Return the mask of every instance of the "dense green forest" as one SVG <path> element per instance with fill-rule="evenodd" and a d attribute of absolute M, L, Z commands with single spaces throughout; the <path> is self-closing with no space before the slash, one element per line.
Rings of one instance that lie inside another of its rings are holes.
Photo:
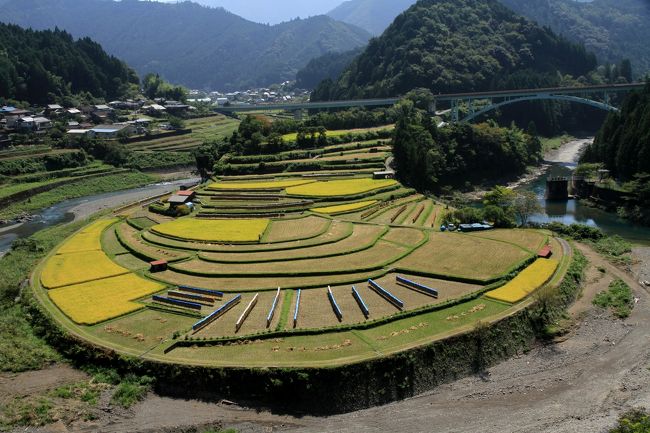
<path fill-rule="evenodd" d="M 603 162 L 613 175 L 622 179 L 631 179 L 634 175 L 645 172 L 650 174 L 650 82 L 643 91 L 631 93 L 626 99 L 620 112 L 611 113 L 596 137 L 594 142 L 586 151 L 583 157 L 583 162 Z"/>
<path fill-rule="evenodd" d="M 322 81 L 326 79 L 336 79 L 352 62 L 364 49 L 360 47 L 353 50 L 340 53 L 328 53 L 322 56 L 313 59 L 303 68 L 296 73 L 296 87 L 303 89 L 313 89 Z"/>
<path fill-rule="evenodd" d="M 404 94 L 416 87 L 429 88 L 435 93 L 449 93 L 459 91 L 480 91 L 507 87 L 514 80 L 530 83 L 559 81 L 567 74 L 576 77 L 587 74 L 596 67 L 596 56 L 588 53 L 583 46 L 577 45 L 517 15 L 495 0 L 421 0 L 399 16 L 381 37 L 371 40 L 367 48 L 336 81 L 324 81 L 315 91 L 311 99 L 320 100 L 373 97 L 386 97 Z"/>
<path fill-rule="evenodd" d="M 397 104 L 398 117 L 393 139 L 393 150 L 397 175 L 402 182 L 421 191 L 443 192 L 450 187 L 470 188 L 473 184 L 488 183 L 524 173 L 527 166 L 538 163 L 541 157 L 541 142 L 535 137 L 527 134 L 516 128 L 502 128 L 490 123 L 472 125 L 464 123 L 451 125 L 439 129 L 426 111 L 417 108 L 409 98 Z"/>
<path fill-rule="evenodd" d="M 142 76 L 148 73 L 159 73 L 165 80 L 193 88 L 217 90 L 238 90 L 251 87 L 268 85 L 294 79 L 296 72 L 314 58 L 329 52 L 344 52 L 366 44 L 371 35 L 362 29 L 324 16 L 298 19 L 272 26 L 250 22 L 222 9 L 208 8 L 191 2 L 165 3 L 130 0 L 119 1 L 89 0 L 0 0 L 3 21 L 37 29 L 53 28 L 57 26 L 77 37 L 88 36 L 102 44 L 107 51 L 123 59 Z"/>
<path fill-rule="evenodd" d="M 61 30 L 45 31 L 26 30 L 14 25 L 0 24 L 0 97 L 7 99 L 17 100 L 43 104 L 48 102 L 61 101 L 64 97 L 86 92 L 97 98 L 115 99 L 133 90 L 137 91 L 138 77 L 126 64 L 104 52 L 100 45 L 87 38 L 75 41 L 71 35 Z"/>
<path fill-rule="evenodd" d="M 625 100 L 621 111 L 617 113 L 611 113 L 598 133 L 593 144 L 588 147 L 582 157 L 582 163 L 597 163 L 595 164 L 585 164 L 579 168 L 590 165 L 598 168 L 600 164 L 611 171 L 612 175 L 620 181 L 616 188 L 632 194 L 632 200 L 628 200 L 619 209 L 619 214 L 650 226 L 650 81 L 644 90 L 630 94 Z"/>
<path fill-rule="evenodd" d="M 546 26 L 574 41 L 584 43 L 588 50 L 595 53 L 602 62 L 618 63 L 623 59 L 633 59 L 633 68 L 638 77 L 650 72 L 650 50 L 648 44 L 650 37 L 650 3 L 646 0 L 597 0 L 586 2 L 579 2 L 572 0 L 499 0 L 515 11 Z"/>
<path fill-rule="evenodd" d="M 374 35 L 380 35 L 388 27 L 395 17 L 412 5 L 417 0 L 349 0 L 332 10 L 327 15 L 337 20 L 358 26 L 366 30 Z"/>

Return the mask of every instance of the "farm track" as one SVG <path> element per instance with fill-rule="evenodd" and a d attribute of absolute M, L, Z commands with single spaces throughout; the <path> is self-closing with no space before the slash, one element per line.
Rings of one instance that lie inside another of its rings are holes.
<path fill-rule="evenodd" d="M 126 413 L 107 413 L 98 420 L 90 423 L 82 423 L 67 431 L 82 432 L 179 432 L 198 427 L 233 427 L 242 432 L 292 431 L 299 432 L 374 432 L 388 431 L 417 432 L 430 431 L 435 424 L 435 432 L 554 432 L 565 433 L 602 432 L 614 425 L 620 413 L 634 406 L 650 406 L 650 389 L 646 386 L 650 381 L 650 342 L 647 337 L 650 327 L 650 294 L 638 286 L 635 278 L 608 263 L 587 247 L 578 247 L 592 262 L 583 299 L 586 310 L 578 317 L 580 323 L 566 339 L 555 344 L 539 346 L 528 353 L 504 362 L 490 369 L 481 377 L 470 377 L 439 387 L 434 391 L 414 398 L 380 407 L 325 418 L 279 415 L 256 408 L 249 409 L 225 404 L 178 400 L 151 395 Z M 640 300 L 629 319 L 624 322 L 612 319 L 607 313 L 594 310 L 589 301 L 601 283 L 589 277 L 597 274 L 595 267 L 604 267 L 610 277 L 620 277 L 633 287 Z M 22 383 L 23 374 L 12 377 L 1 376 L 0 383 Z M 26 387 L 12 386 L 10 392 L 16 395 L 26 395 L 33 392 Z M 640 270 L 648 270 L 650 254 L 644 248 Z M 46 375 L 58 375 L 57 369 L 39 372 Z M 54 431 L 50 429 L 34 429 L 39 432 Z"/>

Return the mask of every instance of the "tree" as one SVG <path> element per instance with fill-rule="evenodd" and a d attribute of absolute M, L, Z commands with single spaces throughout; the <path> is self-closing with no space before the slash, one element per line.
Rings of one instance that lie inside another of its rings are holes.
<path fill-rule="evenodd" d="M 622 59 L 619 69 L 619 75 L 622 77 L 629 83 L 633 82 L 633 74 L 631 62 L 629 59 L 624 59 L 623 61 Z"/>
<path fill-rule="evenodd" d="M 513 210 L 520 222 L 521 226 L 527 226 L 529 219 L 533 214 L 541 212 L 542 208 L 535 193 L 531 191 L 518 192 L 513 203 Z"/>

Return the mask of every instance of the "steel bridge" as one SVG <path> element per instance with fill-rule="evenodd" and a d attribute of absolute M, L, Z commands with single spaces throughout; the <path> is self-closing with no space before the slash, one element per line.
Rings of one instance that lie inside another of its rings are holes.
<path fill-rule="evenodd" d="M 468 122 L 488 112 L 504 106 L 524 101 L 545 100 L 565 101 L 584 104 L 608 111 L 619 111 L 616 107 L 611 104 L 611 95 L 625 93 L 643 88 L 646 83 L 633 83 L 629 84 L 619 84 L 576 87 L 567 87 L 481 92 L 435 95 L 433 103 L 429 108 L 431 112 L 435 113 L 439 103 L 450 103 L 451 122 Z M 301 114 L 303 110 L 311 110 L 362 107 L 371 107 L 388 106 L 396 104 L 401 98 L 385 98 L 381 99 L 369 99 L 296 103 L 265 104 L 253 105 L 235 105 L 219 107 L 215 111 L 224 113 L 283 110 Z M 467 105 L 468 114 L 461 119 L 460 112 L 461 104 Z"/>

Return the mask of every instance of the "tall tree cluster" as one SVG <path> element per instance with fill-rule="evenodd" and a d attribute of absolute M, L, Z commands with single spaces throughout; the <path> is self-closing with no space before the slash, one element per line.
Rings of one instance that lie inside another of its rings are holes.
<path fill-rule="evenodd" d="M 643 173 L 650 173 L 650 80 L 642 91 L 631 93 L 624 102 L 620 112 L 611 113 L 596 137 L 594 142 L 586 151 L 583 157 L 583 162 L 603 162 L 613 175 L 624 180 L 632 179 L 635 175 Z"/>
<path fill-rule="evenodd" d="M 398 117 L 394 134 L 393 146 L 397 175 L 403 183 L 423 191 L 437 192 L 449 187 L 457 187 L 464 188 L 476 183 L 489 182 L 523 173 L 528 165 L 536 164 L 541 156 L 541 142 L 535 137 L 531 136 L 516 128 L 504 128 L 491 124 L 470 125 L 465 123 L 449 125 L 439 129 L 425 110 L 416 109 L 413 102 L 407 99 L 398 104 Z"/>

